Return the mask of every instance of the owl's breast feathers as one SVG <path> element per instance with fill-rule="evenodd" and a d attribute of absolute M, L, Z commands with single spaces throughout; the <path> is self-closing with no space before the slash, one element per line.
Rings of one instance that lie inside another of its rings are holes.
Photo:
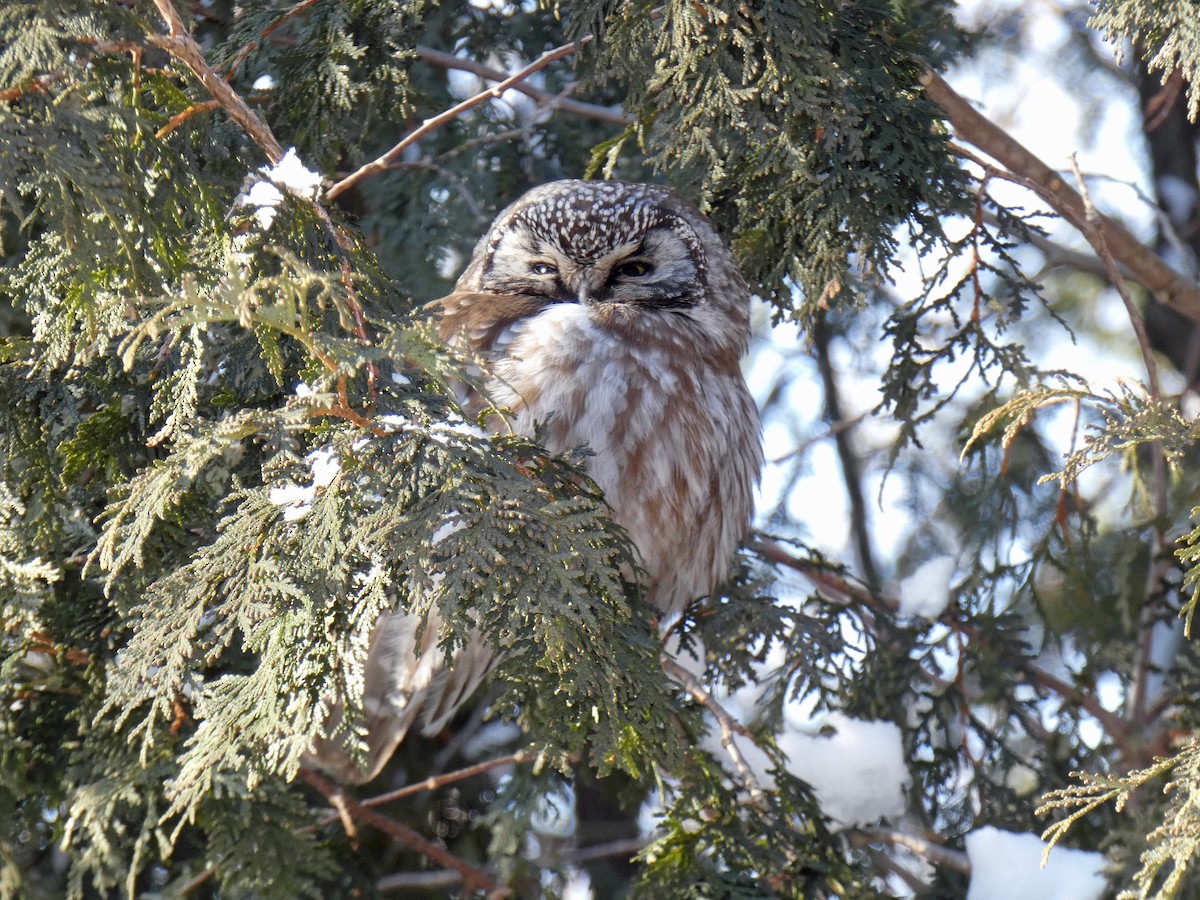
<path fill-rule="evenodd" d="M 586 468 L 613 509 L 614 519 L 628 532 L 642 559 L 647 599 L 666 617 L 718 586 L 728 572 L 731 557 L 748 525 L 761 459 L 757 409 L 743 382 L 736 356 L 700 342 L 686 320 L 666 313 L 620 317 L 607 310 L 535 298 L 458 292 L 442 300 L 442 338 L 484 358 L 490 402 L 510 412 L 510 427 L 527 436 L 538 434 L 551 452 L 560 453 L 583 445 L 591 449 Z"/>

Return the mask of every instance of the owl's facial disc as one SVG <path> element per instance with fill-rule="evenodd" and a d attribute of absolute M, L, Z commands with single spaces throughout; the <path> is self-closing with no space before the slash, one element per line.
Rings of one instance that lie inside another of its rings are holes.
<path fill-rule="evenodd" d="M 540 297 L 548 303 L 579 303 L 590 306 L 624 306 L 632 310 L 680 310 L 696 305 L 702 295 L 704 252 L 694 231 L 679 217 L 654 207 L 623 210 L 625 218 L 612 209 L 563 209 L 552 204 L 538 204 L 515 217 L 494 239 L 483 273 L 483 289 L 501 294 Z"/>

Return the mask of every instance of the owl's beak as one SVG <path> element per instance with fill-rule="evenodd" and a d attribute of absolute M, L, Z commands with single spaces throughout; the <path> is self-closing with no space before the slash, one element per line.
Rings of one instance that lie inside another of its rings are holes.
<path fill-rule="evenodd" d="M 584 306 L 592 306 L 599 302 L 599 298 L 603 293 L 604 284 L 594 285 L 590 276 L 590 272 L 585 271 L 580 274 L 574 287 L 577 302 Z"/>

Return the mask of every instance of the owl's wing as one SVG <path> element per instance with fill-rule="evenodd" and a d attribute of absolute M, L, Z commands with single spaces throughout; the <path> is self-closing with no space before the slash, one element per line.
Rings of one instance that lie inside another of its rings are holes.
<path fill-rule="evenodd" d="M 332 774 L 343 783 L 366 783 L 377 776 L 411 728 L 417 725 L 427 737 L 441 731 L 487 675 L 495 661 L 495 654 L 481 637 L 476 637 L 454 655 L 453 665 L 448 668 L 436 641 L 440 619 L 431 611 L 420 646 L 416 645 L 420 618 L 404 612 L 384 613 L 373 628 L 364 674 L 363 704 L 367 750 L 363 766 L 358 763 L 338 737 L 319 740 L 309 761 Z M 328 718 L 326 731 L 335 734 L 344 714 L 340 707 Z"/>
<path fill-rule="evenodd" d="M 470 291 L 456 291 L 447 296 L 431 302 L 425 307 L 440 312 L 439 336 L 448 346 L 455 346 L 463 351 L 484 356 L 496 356 L 505 353 L 515 327 L 522 321 L 541 311 L 549 301 L 543 297 L 493 294 Z"/>

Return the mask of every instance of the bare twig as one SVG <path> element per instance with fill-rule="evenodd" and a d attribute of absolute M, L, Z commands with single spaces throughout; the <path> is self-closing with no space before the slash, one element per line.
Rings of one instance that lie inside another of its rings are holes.
<path fill-rule="evenodd" d="M 1157 365 L 1141 313 L 1129 293 L 1125 278 L 1109 249 L 1102 224 L 1102 215 L 1092 203 L 1084 178 L 1079 169 L 1075 153 L 1069 156 L 1072 170 L 1078 183 L 1085 210 L 1085 226 L 1084 233 L 1104 264 L 1110 280 L 1116 289 L 1125 307 L 1140 348 L 1147 374 L 1151 395 L 1156 400 L 1162 400 L 1162 392 Z"/>
<path fill-rule="evenodd" d="M 1041 187 L 1041 194 L 1062 217 L 1081 230 L 1086 226 L 1086 210 L 1082 197 L 1052 169 L 1001 128 L 984 116 L 934 72 L 927 70 L 920 80 L 930 98 L 942 108 L 959 137 L 979 148 L 998 161 L 1011 172 Z M 1135 277 L 1163 302 L 1194 321 L 1200 322 L 1200 287 L 1176 271 L 1117 222 L 1100 215 L 1098 226 L 1114 259 L 1128 267 Z"/>
<path fill-rule="evenodd" d="M 385 154 L 366 164 L 331 187 L 326 194 L 327 199 L 333 199 L 367 177 L 387 170 L 408 147 L 469 110 L 491 99 L 499 98 L 507 89 L 514 87 L 549 64 L 574 54 L 578 49 L 592 40 L 590 34 L 576 42 L 563 45 L 548 51 L 526 66 L 494 86 L 463 101 L 451 108 L 427 120 L 411 132 Z"/>
<path fill-rule="evenodd" d="M 221 104 L 218 100 L 203 101 L 193 104 L 170 118 L 155 134 L 156 139 L 161 140 L 193 116 L 200 113 L 220 108 Z"/>
<path fill-rule="evenodd" d="M 1140 638 L 1132 682 L 1129 715 L 1131 722 L 1144 722 L 1145 709 L 1150 700 L 1150 670 L 1155 653 L 1155 639 L 1159 636 L 1157 626 L 1159 602 L 1165 592 L 1165 580 L 1171 566 L 1163 564 L 1167 540 L 1163 530 L 1169 511 L 1169 488 L 1166 456 L 1161 442 L 1155 441 L 1150 444 L 1154 485 L 1154 522 L 1150 544 L 1150 564 L 1147 571 L 1146 592 L 1139 622 Z M 1125 307 L 1140 349 L 1147 375 L 1149 393 L 1155 401 L 1161 402 L 1163 397 L 1157 364 L 1141 313 L 1134 302 L 1110 252 L 1102 229 L 1098 226 L 1099 214 L 1092 203 L 1076 159 L 1073 153 L 1070 159 L 1085 206 L 1088 229 L 1085 234 L 1109 270 L 1109 276 Z"/>
<path fill-rule="evenodd" d="M 497 883 L 491 875 L 467 863 L 443 848 L 429 841 L 417 832 L 351 798 L 336 784 L 313 770 L 301 767 L 298 776 L 324 796 L 334 805 L 340 804 L 357 820 L 367 824 L 385 833 L 445 868 L 455 871 L 469 887 L 486 892 L 490 895 L 501 896 Z"/>
<path fill-rule="evenodd" d="M 884 843 L 905 848 L 937 865 L 954 869 L 964 874 L 970 874 L 971 866 L 966 853 L 948 848 L 920 836 L 908 834 L 897 829 L 879 827 L 860 829 L 852 833 L 852 839 L 855 843 L 864 844 Z"/>
<path fill-rule="evenodd" d="M 215 863 L 205 868 L 194 877 L 177 890 L 180 896 L 190 893 L 200 887 L 215 875 L 218 870 L 218 866 Z"/>
<path fill-rule="evenodd" d="M 410 169 L 422 169 L 432 172 L 443 179 L 456 191 L 474 220 L 481 225 L 486 224 L 489 217 L 485 214 L 463 179 L 444 167 L 428 159 L 402 161 L 393 163 L 388 167 L 395 170 Z"/>
<path fill-rule="evenodd" d="M 773 464 L 781 463 L 804 454 L 813 447 L 835 437 L 843 431 L 851 430 L 868 418 L 870 414 L 869 410 L 850 419 L 843 419 L 831 423 L 825 431 L 808 438 L 786 452 L 767 461 Z"/>
<path fill-rule="evenodd" d="M 681 684 L 693 698 L 714 716 L 721 731 L 721 744 L 731 759 L 745 788 L 756 806 L 763 808 L 767 805 L 765 794 L 757 782 L 743 753 L 734 740 L 735 733 L 753 741 L 753 737 L 704 687 L 690 672 L 675 660 L 665 655 L 659 660 L 664 672 Z"/>
<path fill-rule="evenodd" d="M 275 165 L 283 157 L 284 151 L 267 125 L 228 84 L 223 78 L 208 65 L 199 46 L 191 36 L 170 0 L 154 0 L 155 5 L 168 28 L 168 35 L 149 35 L 147 40 L 166 51 L 186 65 L 201 82 L 213 97 L 261 148 L 270 162 Z"/>
<path fill-rule="evenodd" d="M 512 765 L 519 765 L 534 759 L 536 754 L 522 750 L 505 756 L 496 758 L 438 776 L 434 776 L 389 792 L 358 801 L 363 807 L 373 807 L 396 801 L 421 792 L 435 790 L 445 785 L 457 782 L 494 769 Z M 316 827 L 324 827 L 338 820 L 339 816 L 335 812 L 319 822 Z"/>
<path fill-rule="evenodd" d="M 1146 103 L 1144 111 L 1144 130 L 1148 133 L 1158 128 L 1167 120 L 1172 108 L 1181 95 L 1186 84 L 1182 70 L 1176 67 L 1162 84 L 1160 90 Z"/>
<path fill-rule="evenodd" d="M 633 117 L 617 109 L 556 96 L 524 83 L 516 83 L 512 88 L 528 96 L 541 106 L 547 106 L 570 114 L 628 127 L 636 121 Z M 418 45 L 415 49 L 418 57 L 432 65 L 469 72 L 489 81 L 501 82 L 510 76 L 505 73 L 475 60 L 460 57 L 422 45 Z"/>

